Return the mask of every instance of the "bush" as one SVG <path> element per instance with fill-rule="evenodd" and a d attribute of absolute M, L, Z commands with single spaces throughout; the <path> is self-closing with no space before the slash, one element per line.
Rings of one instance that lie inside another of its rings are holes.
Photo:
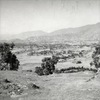
<path fill-rule="evenodd" d="M 71 67 L 58 70 L 56 68 L 55 73 L 59 74 L 60 73 L 72 73 L 84 71 L 90 71 L 97 72 L 97 70 L 95 69 L 89 68 L 91 69 L 87 68 L 84 68 L 83 66 L 81 67 Z"/>

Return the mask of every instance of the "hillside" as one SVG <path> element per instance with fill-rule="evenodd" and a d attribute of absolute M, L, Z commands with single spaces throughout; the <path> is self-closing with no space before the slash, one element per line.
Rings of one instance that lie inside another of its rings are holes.
<path fill-rule="evenodd" d="M 80 27 L 72 28 L 67 28 L 54 31 L 50 33 L 48 33 L 41 31 L 34 31 L 26 32 L 15 35 L 12 36 L 13 39 L 9 40 L 16 43 L 26 43 L 30 42 L 45 43 L 50 43 L 54 42 L 61 43 L 65 42 L 63 43 L 70 41 L 100 41 L 100 23 L 98 23 L 96 24 L 88 25 Z"/>
<path fill-rule="evenodd" d="M 53 32 L 49 33 L 49 34 L 47 37 L 46 35 L 44 36 L 35 37 L 34 35 L 34 37 L 30 37 L 25 40 L 30 40 L 32 42 L 57 42 L 58 43 L 59 42 L 64 43 L 62 42 L 75 41 L 99 41 L 100 39 L 100 23 L 96 23 L 98 24 L 91 25 L 87 25 L 82 27 L 74 28 L 70 28 L 57 30 Z"/>
<path fill-rule="evenodd" d="M 43 36 L 47 34 L 46 32 L 39 30 L 37 31 L 30 31 L 21 33 L 16 35 L 17 38 L 21 39 L 25 39 L 29 37 L 34 37 L 32 36 L 36 37 Z"/>
<path fill-rule="evenodd" d="M 10 34 L 5 34 L 7 35 L 3 34 L 0 34 L 0 40 L 13 40 L 16 41 L 18 39 L 22 39 L 23 40 L 29 37 L 31 37 L 36 36 L 34 37 L 39 36 L 46 35 L 47 33 L 43 31 L 39 30 L 37 31 L 32 31 L 24 32 L 17 34 L 12 34 L 14 35 Z M 15 39 L 16 40 L 14 40 L 14 39 Z"/>
<path fill-rule="evenodd" d="M 81 27 L 75 28 L 63 29 L 52 32 L 51 34 L 55 34 L 53 35 L 58 36 L 61 38 L 71 40 L 94 40 L 92 41 L 96 40 L 100 40 L 100 23 L 99 23 L 92 25 L 88 25 Z"/>

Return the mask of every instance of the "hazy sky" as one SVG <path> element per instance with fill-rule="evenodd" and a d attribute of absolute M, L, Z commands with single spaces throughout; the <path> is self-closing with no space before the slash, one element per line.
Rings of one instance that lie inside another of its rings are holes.
<path fill-rule="evenodd" d="M 7 33 L 14 34 L 28 31 L 41 30 L 48 32 L 63 28 L 76 27 L 82 26 L 88 24 L 94 24 L 98 22 L 100 22 L 100 0 L 0 0 L 0 33 L 5 34 L 9 34 Z"/>

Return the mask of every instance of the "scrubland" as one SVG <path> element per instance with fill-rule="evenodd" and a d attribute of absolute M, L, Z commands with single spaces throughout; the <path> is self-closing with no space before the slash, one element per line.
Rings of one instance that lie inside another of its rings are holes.
<path fill-rule="evenodd" d="M 36 66 L 41 66 L 41 60 L 45 57 L 51 57 L 51 55 L 50 54 L 44 55 L 33 55 L 29 56 L 28 53 L 29 52 L 16 53 L 17 52 L 23 51 L 23 49 L 15 49 L 14 52 L 15 52 L 20 62 L 19 70 L 17 71 L 0 71 L 0 94 L 0 100 L 100 100 L 100 74 L 96 77 L 90 81 L 86 81 L 89 80 L 93 75 L 94 77 L 95 73 L 91 71 L 84 71 L 73 73 L 54 73 L 50 75 L 45 75 L 41 76 L 37 75 L 34 71 Z M 86 68 L 94 68 L 94 66 L 90 66 L 90 62 L 92 61 L 92 57 L 91 56 L 93 52 L 94 48 L 90 47 L 77 48 L 75 47 L 71 48 L 64 49 L 67 53 L 68 50 L 71 50 L 75 52 L 79 52 L 83 50 L 84 50 L 83 56 L 77 56 L 70 58 L 64 59 L 58 62 L 55 68 L 60 70 L 60 69 L 72 67 L 82 67 L 82 66 Z M 2 86 L 4 86 L 4 87 L 8 84 L 13 84 L 11 83 L 16 84 L 23 90 L 22 93 L 19 93 L 18 91 L 18 95 L 14 93 L 10 92 L 9 88 L 2 88 Z M 32 84 L 33 84 L 39 87 L 40 88 L 37 88 L 31 85 Z M 77 63 L 77 61 L 81 61 L 81 63 Z M 4 81 L 4 79 L 10 80 L 8 81 Z M 65 56 L 69 54 L 63 54 Z M 62 50 L 62 49 L 60 50 L 61 52 Z M 3 85 L 1 85 L 2 83 Z M 8 92 L 10 93 L 7 93 Z"/>

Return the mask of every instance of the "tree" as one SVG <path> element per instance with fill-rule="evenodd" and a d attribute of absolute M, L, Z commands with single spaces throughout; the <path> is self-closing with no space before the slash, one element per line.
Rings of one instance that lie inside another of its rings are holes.
<path fill-rule="evenodd" d="M 92 75 L 94 76 L 87 80 L 87 82 L 88 82 L 95 78 L 96 78 L 99 73 L 100 69 L 100 45 L 98 46 L 97 47 L 96 45 L 95 50 L 92 55 L 93 61 L 93 65 L 94 63 L 95 67 L 97 70 L 96 74 Z M 92 65 L 92 62 L 89 64 Z"/>
<path fill-rule="evenodd" d="M 1 63 L 1 70 L 9 68 L 7 67 L 10 66 L 10 70 L 18 70 L 19 64 L 19 62 L 16 56 L 16 55 L 11 52 L 13 49 L 15 45 L 14 44 L 14 43 L 9 44 L 7 43 L 2 43 L 4 44 L 0 44 L 0 49 Z"/>
<path fill-rule="evenodd" d="M 55 70 L 55 64 L 57 64 L 58 60 L 58 58 L 54 56 L 53 55 L 51 59 L 51 57 L 46 57 L 43 59 L 42 60 L 41 67 L 37 67 L 36 66 L 35 71 L 38 75 L 42 75 L 40 74 L 45 75 L 53 74 L 53 73 Z"/>
<path fill-rule="evenodd" d="M 94 64 L 97 69 L 100 68 L 100 46 L 98 46 L 94 48 L 96 49 L 95 50 L 92 55 L 93 60 Z"/>

